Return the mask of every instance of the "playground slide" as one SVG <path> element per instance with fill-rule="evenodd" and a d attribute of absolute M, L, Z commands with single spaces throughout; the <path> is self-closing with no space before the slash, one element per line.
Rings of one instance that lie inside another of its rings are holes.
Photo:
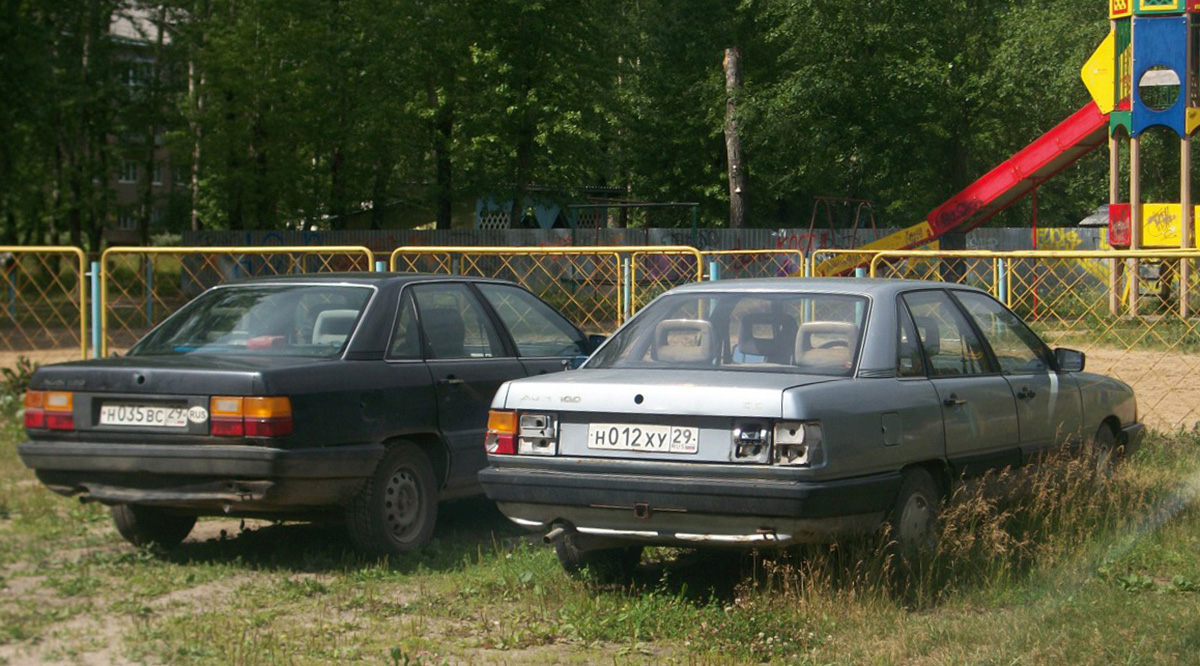
<path fill-rule="evenodd" d="M 1102 112 L 1095 102 L 1090 102 L 1078 111 L 930 212 L 925 221 L 876 240 L 859 248 L 865 250 L 895 250 L 910 249 L 930 242 L 951 231 L 965 232 L 974 229 L 1062 170 L 1107 141 L 1108 114 Z M 817 265 L 814 275 L 835 275 L 845 273 L 867 263 L 863 255 L 838 255 Z"/>

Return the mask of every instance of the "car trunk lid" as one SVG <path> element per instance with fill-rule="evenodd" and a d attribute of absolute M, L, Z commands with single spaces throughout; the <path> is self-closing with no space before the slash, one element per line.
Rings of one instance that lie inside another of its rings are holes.
<path fill-rule="evenodd" d="M 767 463 L 770 438 L 774 424 L 782 417 L 783 395 L 789 388 L 837 380 L 836 378 L 786 373 L 742 373 L 718 371 L 659 371 L 640 373 L 633 370 L 581 370 L 511 384 L 505 402 L 507 408 L 552 415 L 558 434 L 557 449 L 558 455 L 583 457 L 706 463 L 727 462 Z M 752 451 L 754 441 L 761 441 L 760 455 L 741 456 L 738 452 Z"/>

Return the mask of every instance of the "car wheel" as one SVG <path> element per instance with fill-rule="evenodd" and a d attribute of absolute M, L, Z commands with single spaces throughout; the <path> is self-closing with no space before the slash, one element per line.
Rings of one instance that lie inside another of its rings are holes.
<path fill-rule="evenodd" d="M 166 549 L 173 548 L 182 542 L 192 530 L 196 522 L 196 516 L 171 514 L 157 507 L 138 505 L 121 504 L 111 506 L 110 510 L 117 530 L 126 541 L 140 548 L 155 546 Z"/>
<path fill-rule="evenodd" d="M 942 497 L 938 486 L 928 471 L 918 466 L 904 471 L 900 490 L 888 520 L 889 538 L 901 555 L 907 557 L 929 552 L 935 548 L 937 537 L 937 520 Z"/>
<path fill-rule="evenodd" d="M 361 552 L 379 556 L 405 554 L 425 546 L 431 539 L 437 515 L 437 489 L 433 468 L 427 455 L 418 447 L 410 443 L 400 443 L 389 447 L 373 474 L 347 507 L 347 525 L 352 542 Z"/>
<path fill-rule="evenodd" d="M 567 534 L 555 543 L 556 555 L 565 572 L 571 577 L 577 579 L 587 579 L 600 584 L 625 584 L 631 582 L 643 550 L 642 545 L 588 550 L 583 550 L 578 547 L 573 535 Z"/>

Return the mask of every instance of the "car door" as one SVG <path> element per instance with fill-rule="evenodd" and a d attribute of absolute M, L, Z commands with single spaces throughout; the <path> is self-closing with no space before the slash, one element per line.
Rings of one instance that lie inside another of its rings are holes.
<path fill-rule="evenodd" d="M 422 333 L 423 351 L 432 379 L 437 400 L 437 415 L 440 431 L 450 447 L 451 456 L 447 487 L 452 488 L 477 485 L 476 473 L 485 466 L 486 460 L 483 444 L 490 404 L 499 386 L 505 381 L 524 376 L 524 366 L 505 348 L 501 337 L 487 312 L 468 285 L 462 282 L 445 281 L 414 285 L 410 288 L 416 306 L 419 325 Z"/>
<path fill-rule="evenodd" d="M 529 376 L 561 371 L 574 359 L 586 354 L 588 343 L 586 337 L 573 325 L 547 304 L 529 292 L 513 285 L 493 283 L 478 283 L 476 287 L 501 320 L 517 350 L 520 362 Z"/>
<path fill-rule="evenodd" d="M 942 421 L 945 434 L 947 459 L 957 472 L 974 475 L 996 468 L 1020 464 L 1019 432 L 1015 401 L 1007 381 L 994 366 L 978 336 L 960 309 L 944 290 L 924 290 L 906 293 L 902 299 L 913 319 L 923 352 L 923 364 L 941 404 Z"/>
<path fill-rule="evenodd" d="M 1028 461 L 1046 450 L 1059 444 L 1078 440 L 1082 424 L 1082 403 L 1075 378 L 1066 373 L 1059 374 L 1055 369 L 1052 352 L 1019 318 L 989 296 L 973 292 L 955 292 L 955 296 L 981 332 L 1014 395 L 1019 424 L 1020 442 L 1023 459 Z"/>

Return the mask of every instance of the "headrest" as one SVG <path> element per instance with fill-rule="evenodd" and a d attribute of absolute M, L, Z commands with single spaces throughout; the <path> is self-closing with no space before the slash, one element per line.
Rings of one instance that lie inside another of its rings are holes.
<path fill-rule="evenodd" d="M 708 321 L 700 320 L 673 319 L 660 322 L 656 327 L 652 355 L 655 360 L 672 363 L 684 363 L 711 364 L 714 358 L 714 349 L 712 327 Z"/>
<path fill-rule="evenodd" d="M 335 345 L 339 346 L 344 343 L 350 333 L 359 314 L 359 310 L 347 309 L 329 309 L 319 313 L 314 322 L 312 338 L 312 343 L 318 345 Z"/>

